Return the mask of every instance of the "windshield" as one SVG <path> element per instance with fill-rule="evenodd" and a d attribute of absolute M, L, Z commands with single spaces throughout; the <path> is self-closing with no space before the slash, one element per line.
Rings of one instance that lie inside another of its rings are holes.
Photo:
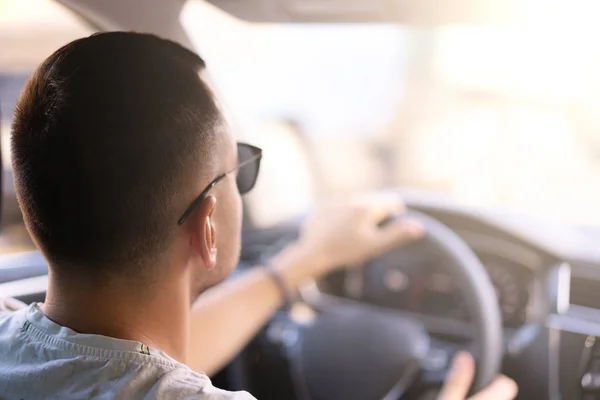
<path fill-rule="evenodd" d="M 469 27 L 415 28 L 397 25 L 353 24 L 259 24 L 240 21 L 204 1 L 191 0 L 184 8 L 180 18 L 196 49 L 206 61 L 213 82 L 231 116 L 238 137 L 265 148 L 262 172 L 256 190 L 247 197 L 250 214 L 258 225 L 268 226 L 304 212 L 318 197 L 388 187 L 403 187 L 451 197 L 464 204 L 508 209 L 550 221 L 576 225 L 600 225 L 600 133 L 600 52 L 592 41 L 600 31 L 594 17 L 597 3 L 587 0 L 572 2 L 522 0 L 528 6 L 519 20 L 511 27 Z M 0 41 L 7 48 L 20 50 L 0 53 L 0 107 L 5 175 L 10 178 L 9 131 L 10 117 L 20 89 L 35 66 L 61 44 L 93 32 L 57 3 L 49 0 L 0 1 Z M 21 219 L 17 212 L 12 220 L 5 210 L 16 209 L 11 180 L 5 179 L 4 225 Z"/>
<path fill-rule="evenodd" d="M 267 225 L 300 210 L 317 195 L 341 194 L 364 189 L 397 186 L 421 189 L 448 195 L 466 204 L 509 209 L 553 221 L 579 225 L 600 224 L 600 137 L 599 133 L 600 54 L 590 42 L 600 29 L 589 16 L 595 4 L 553 3 L 541 14 L 510 27 L 482 27 L 410 28 L 388 25 L 260 25 L 241 22 L 202 2 L 189 2 L 181 18 L 201 55 L 206 59 L 213 80 L 235 120 L 239 135 L 247 135 L 265 147 L 265 176 L 253 197 L 268 195 L 284 200 L 271 202 L 262 212 L 256 199 L 258 219 Z"/>

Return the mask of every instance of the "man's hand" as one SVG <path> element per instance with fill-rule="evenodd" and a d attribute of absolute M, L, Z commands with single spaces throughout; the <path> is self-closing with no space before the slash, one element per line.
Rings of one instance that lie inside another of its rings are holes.
<path fill-rule="evenodd" d="M 307 220 L 300 233 L 299 245 L 304 249 L 316 255 L 322 261 L 323 269 L 316 273 L 326 273 L 338 267 L 349 266 L 361 263 L 386 251 L 422 236 L 423 231 L 418 222 L 405 220 L 392 222 L 383 227 L 377 225 L 387 217 L 399 215 L 405 211 L 405 206 L 398 194 L 390 193 L 378 193 L 351 198 L 347 200 L 338 202 L 330 202 L 318 208 Z"/>
<path fill-rule="evenodd" d="M 467 353 L 459 353 L 454 359 L 450 373 L 439 397 L 440 400 L 464 400 L 471 386 L 475 373 L 475 364 L 473 358 Z M 506 376 L 500 376 L 486 388 L 473 396 L 468 400 L 511 400 L 516 397 L 518 390 L 516 383 Z"/>

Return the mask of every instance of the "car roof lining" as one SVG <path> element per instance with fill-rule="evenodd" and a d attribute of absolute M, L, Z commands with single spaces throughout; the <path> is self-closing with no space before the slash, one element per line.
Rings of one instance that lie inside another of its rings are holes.
<path fill-rule="evenodd" d="M 193 0 L 206 1 L 240 19 L 252 22 L 269 23 L 394 23 L 408 26 L 431 27 L 450 25 L 493 25 L 504 24 L 513 20 L 518 13 L 519 0 L 325 0 Z M 191 44 L 178 18 L 187 0 L 131 0 L 109 1 L 85 0 L 57 0 L 101 30 L 133 30 L 154 33 L 178 42 L 191 48 Z"/>

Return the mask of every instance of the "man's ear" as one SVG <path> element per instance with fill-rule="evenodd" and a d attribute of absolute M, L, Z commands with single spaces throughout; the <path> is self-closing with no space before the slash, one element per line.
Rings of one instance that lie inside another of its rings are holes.
<path fill-rule="evenodd" d="M 194 219 L 194 231 L 192 237 L 192 245 L 194 249 L 201 257 L 205 267 L 210 270 L 216 266 L 217 252 L 216 231 L 214 217 L 214 212 L 217 201 L 214 196 L 207 196 L 202 200 L 192 218 Z"/>

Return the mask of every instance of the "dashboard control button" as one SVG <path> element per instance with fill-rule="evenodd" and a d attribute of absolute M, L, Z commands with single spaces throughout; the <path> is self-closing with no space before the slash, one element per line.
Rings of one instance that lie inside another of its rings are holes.
<path fill-rule="evenodd" d="M 591 372 L 587 372 L 589 373 L 584 374 L 581 380 L 581 385 L 583 390 L 586 391 L 600 391 L 600 373 Z"/>

